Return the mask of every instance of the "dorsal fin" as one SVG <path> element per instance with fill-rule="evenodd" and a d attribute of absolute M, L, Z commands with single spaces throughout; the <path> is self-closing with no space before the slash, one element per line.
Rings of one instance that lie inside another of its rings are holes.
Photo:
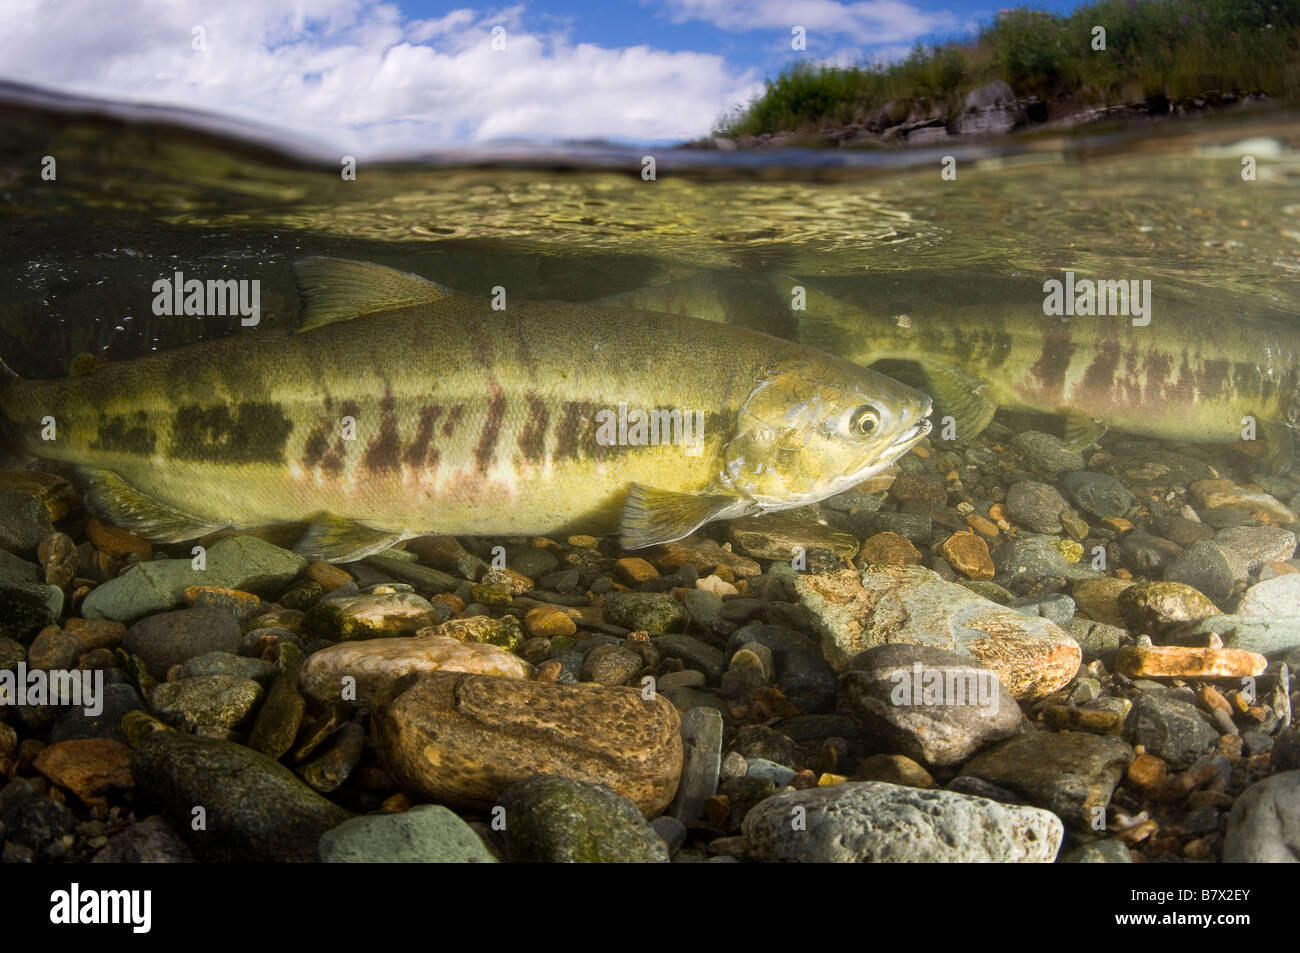
<path fill-rule="evenodd" d="M 369 314 L 436 302 L 451 293 L 441 286 L 419 276 L 371 263 L 325 257 L 311 257 L 295 261 L 293 269 L 302 303 L 303 316 L 298 329 L 299 333 L 329 324 Z"/>

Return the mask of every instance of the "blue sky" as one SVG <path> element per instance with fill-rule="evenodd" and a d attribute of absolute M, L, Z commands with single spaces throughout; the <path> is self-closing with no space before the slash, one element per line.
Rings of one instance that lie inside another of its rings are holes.
<path fill-rule="evenodd" d="M 0 0 L 0 78 L 122 101 L 187 107 L 268 125 L 283 135 L 366 158 L 440 147 L 508 140 L 606 139 L 618 142 L 655 144 L 699 137 L 724 110 L 753 98 L 764 80 L 799 59 L 838 64 L 898 58 L 915 44 L 968 34 L 994 17 L 998 5 L 960 0 L 606 0 L 596 3 L 544 0 L 484 4 L 397 0 Z M 807 52 L 791 51 L 791 27 L 806 28 Z M 1033 7 L 1066 12 L 1076 3 L 1040 0 Z"/>

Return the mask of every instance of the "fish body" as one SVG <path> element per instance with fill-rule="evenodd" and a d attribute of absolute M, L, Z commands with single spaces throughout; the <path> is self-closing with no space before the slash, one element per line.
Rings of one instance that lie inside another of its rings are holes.
<path fill-rule="evenodd" d="M 1267 439 L 1278 470 L 1289 466 L 1293 429 L 1300 420 L 1300 334 L 1277 321 L 1227 319 L 1216 309 L 1181 304 L 1173 310 L 1158 308 L 1149 324 L 1136 324 L 1125 315 L 1057 316 L 1043 314 L 1042 302 L 1019 294 L 1008 301 L 972 301 L 921 279 L 878 283 L 846 295 L 839 283 L 833 292 L 796 277 L 770 276 L 769 310 L 789 314 L 786 336 L 869 367 L 882 361 L 915 363 L 922 375 L 915 383 L 936 398 L 936 425 L 950 412 L 962 439 L 977 435 L 1000 405 L 1065 416 L 1067 436 L 1084 445 L 1109 427 L 1141 435 L 1198 442 L 1234 442 L 1254 434 Z M 687 280 L 622 296 L 625 302 L 734 323 L 733 309 L 710 300 L 712 286 Z M 803 309 L 790 310 L 791 291 L 803 287 Z"/>
<path fill-rule="evenodd" d="M 626 543 L 643 546 L 684 535 L 709 519 L 794 506 L 841 490 L 894 461 L 928 431 L 928 398 L 888 378 L 787 341 L 682 317 L 554 303 L 511 303 L 507 311 L 381 266 L 312 258 L 299 265 L 307 316 L 300 333 L 258 332 L 105 366 L 86 376 L 52 381 L 10 380 L 0 395 L 0 408 L 30 455 L 73 463 L 86 479 L 94 507 L 153 539 L 182 540 L 219 528 L 301 521 L 315 526 L 304 550 L 318 557 L 358 558 L 407 537 L 432 533 L 520 535 L 622 529 Z M 660 443 L 650 446 L 618 431 L 620 408 L 662 413 Z M 880 409 L 875 438 L 826 431 L 866 404 Z M 51 417 L 55 439 L 41 439 Z"/>

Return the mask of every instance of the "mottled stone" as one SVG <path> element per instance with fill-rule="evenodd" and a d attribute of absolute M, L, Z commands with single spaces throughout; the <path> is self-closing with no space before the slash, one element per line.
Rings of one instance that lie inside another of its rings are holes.
<path fill-rule="evenodd" d="M 840 681 L 840 700 L 863 727 L 862 737 L 869 750 L 901 754 L 923 763 L 942 766 L 960 764 L 985 745 L 1018 732 L 1024 717 L 1015 701 L 992 672 L 973 663 L 970 657 L 926 646 L 898 643 L 871 648 L 856 656 Z"/>
<path fill-rule="evenodd" d="M 682 769 L 683 752 L 678 712 L 662 694 L 646 700 L 636 688 L 610 688 L 589 684 L 566 685 L 436 671 L 396 685 L 392 696 L 378 699 L 371 717 L 375 743 L 386 768 L 411 796 L 455 805 L 490 806 L 505 787 L 532 774 L 556 774 L 606 785 L 632 799 L 647 817 L 664 810 L 675 792 Z"/>
<path fill-rule="evenodd" d="M 408 674 L 441 671 L 460 672 L 523 679 L 530 677 L 532 666 L 508 651 L 486 643 L 461 642 L 446 636 L 427 636 L 418 638 L 374 639 L 356 643 L 341 643 L 313 653 L 303 664 L 300 688 L 308 696 L 323 703 L 347 701 L 368 708 L 384 690 Z M 344 683 L 345 678 L 352 678 L 355 683 Z"/>
<path fill-rule="evenodd" d="M 1081 660 L 1080 648 L 1060 628 L 1046 619 L 1025 616 L 982 598 L 962 586 L 946 582 L 929 569 L 914 567 L 885 567 L 859 575 L 850 571 L 820 576 L 799 576 L 796 585 L 804 604 L 811 610 L 826 658 L 838 671 L 844 671 L 855 654 L 877 645 L 908 641 L 971 656 L 978 665 L 992 670 L 1016 699 L 1035 698 L 1056 691 L 1073 679 Z"/>
<path fill-rule="evenodd" d="M 529 863 L 577 862 L 582 863 L 636 863 L 669 861 L 667 847 L 629 799 L 604 786 L 567 777 L 542 775 L 520 780 L 502 791 L 500 802 L 506 815 L 505 844 L 510 861 Z"/>
<path fill-rule="evenodd" d="M 878 782 L 851 782 L 828 787 L 790 791 L 768 798 L 749 811 L 743 825 L 745 852 L 758 860 L 788 862 L 1052 862 L 1065 834 L 1060 820 L 1046 810 L 1008 805 L 947 791 L 921 789 Z M 801 825 L 791 824 L 797 816 Z"/>
<path fill-rule="evenodd" d="M 1027 731 L 1000 743 L 977 755 L 962 768 L 963 775 L 976 777 L 1023 795 L 1033 803 L 1051 811 L 1069 824 L 1082 830 L 1090 830 L 1098 810 L 1105 808 L 1125 769 L 1134 757 L 1133 747 L 1118 738 L 1078 732 Z"/>

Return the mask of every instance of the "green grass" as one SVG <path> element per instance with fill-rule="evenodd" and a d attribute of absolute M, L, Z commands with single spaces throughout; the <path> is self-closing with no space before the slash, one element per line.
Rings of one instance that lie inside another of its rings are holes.
<path fill-rule="evenodd" d="M 814 129 L 863 121 L 880 106 L 893 102 L 905 113 L 914 102 L 959 111 L 968 91 L 998 78 L 1007 81 L 1019 97 L 1038 96 L 1058 116 L 1086 106 L 1137 102 L 1162 94 L 1172 102 L 1209 92 L 1268 95 L 1285 98 L 1300 97 L 1300 3 L 1295 0 L 1102 0 L 1080 7 L 1068 16 L 1021 8 L 1003 12 L 974 39 L 930 47 L 919 46 L 902 62 L 883 66 L 863 65 L 852 68 L 824 68 L 798 64 L 765 83 L 765 91 L 747 106 L 738 106 L 719 120 L 713 134 L 733 136 Z M 1100 25 L 1106 29 L 1106 51 L 1092 51 L 1093 27 Z"/>

